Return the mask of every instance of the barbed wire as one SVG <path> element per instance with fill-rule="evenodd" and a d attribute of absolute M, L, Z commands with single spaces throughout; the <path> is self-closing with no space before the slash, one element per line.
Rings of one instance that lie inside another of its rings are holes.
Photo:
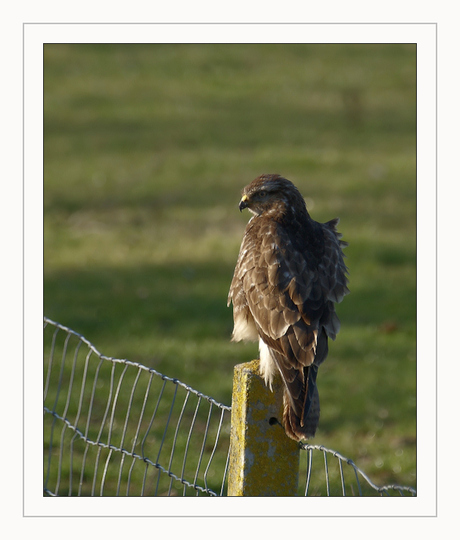
<path fill-rule="evenodd" d="M 103 355 L 83 336 L 63 325 L 44 317 L 44 332 L 53 334 L 45 342 L 44 409 L 44 493 L 49 496 L 166 496 L 189 495 L 225 496 L 227 491 L 230 444 L 230 418 L 231 408 L 179 381 L 139 363 Z M 416 494 L 415 489 L 396 485 L 379 487 L 349 459 L 337 452 L 320 445 L 302 444 L 299 448 L 307 463 L 300 471 L 299 496 L 325 496 Z M 322 454 L 323 466 L 313 466 L 313 456 Z"/>

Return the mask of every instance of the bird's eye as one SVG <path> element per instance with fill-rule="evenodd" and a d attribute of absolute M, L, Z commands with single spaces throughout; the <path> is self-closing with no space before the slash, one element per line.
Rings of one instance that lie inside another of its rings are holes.
<path fill-rule="evenodd" d="M 263 190 L 262 189 L 259 193 L 259 197 L 262 199 L 266 197 L 267 196 L 267 192 Z"/>

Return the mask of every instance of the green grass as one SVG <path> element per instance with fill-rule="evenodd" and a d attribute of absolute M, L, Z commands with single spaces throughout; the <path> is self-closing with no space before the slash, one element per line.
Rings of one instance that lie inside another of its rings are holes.
<path fill-rule="evenodd" d="M 343 327 L 318 378 L 322 410 L 320 426 L 313 442 L 333 448 L 356 462 L 376 483 L 416 484 L 416 155 L 416 66 L 415 45 L 55 45 L 44 47 L 44 166 L 45 315 L 85 335 L 104 354 L 140 362 L 230 405 L 233 365 L 255 358 L 257 345 L 229 343 L 233 315 L 226 305 L 227 293 L 248 213 L 238 213 L 240 189 L 260 173 L 277 172 L 292 180 L 305 196 L 313 218 L 321 222 L 340 215 L 340 229 L 349 245 L 346 251 L 351 293 L 338 308 Z"/>

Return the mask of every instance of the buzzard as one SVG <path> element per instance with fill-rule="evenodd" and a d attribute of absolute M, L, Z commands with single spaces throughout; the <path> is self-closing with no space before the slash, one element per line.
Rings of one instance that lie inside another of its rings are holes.
<path fill-rule="evenodd" d="M 246 227 L 228 296 L 228 304 L 233 303 L 234 327 L 232 341 L 250 340 L 259 342 L 261 375 L 271 390 L 274 375 L 279 371 L 284 385 L 283 402 L 284 406 L 283 423 L 287 435 L 296 441 L 314 437 L 319 420 L 320 407 L 316 380 L 319 367 L 328 354 L 328 338 L 335 339 L 340 327 L 334 304 L 341 301 L 348 292 L 347 268 L 344 263 L 342 248 L 346 246 L 336 228 L 339 220 L 335 219 L 325 223 L 318 223 L 310 217 L 303 197 L 293 183 L 277 174 L 266 174 L 258 177 L 243 189 L 239 210 L 249 209 L 253 215 Z"/>

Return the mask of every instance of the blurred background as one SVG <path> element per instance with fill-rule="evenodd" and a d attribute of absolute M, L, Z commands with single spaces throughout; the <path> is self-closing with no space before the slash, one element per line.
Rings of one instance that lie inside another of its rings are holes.
<path fill-rule="evenodd" d="M 232 310 L 225 303 L 248 213 L 237 211 L 241 188 L 261 173 L 279 173 L 294 182 L 305 197 L 311 215 L 317 222 L 341 217 L 339 229 L 350 246 L 346 250 L 351 292 L 337 308 L 342 327 L 318 378 L 322 412 L 315 443 L 330 447 L 350 458 L 377 483 L 416 484 L 416 45 L 375 44 L 203 45 L 143 44 L 47 44 L 44 55 L 44 315 L 84 335 L 105 355 L 136 361 L 182 381 L 230 406 L 234 365 L 257 358 L 257 344 L 231 344 Z"/>

